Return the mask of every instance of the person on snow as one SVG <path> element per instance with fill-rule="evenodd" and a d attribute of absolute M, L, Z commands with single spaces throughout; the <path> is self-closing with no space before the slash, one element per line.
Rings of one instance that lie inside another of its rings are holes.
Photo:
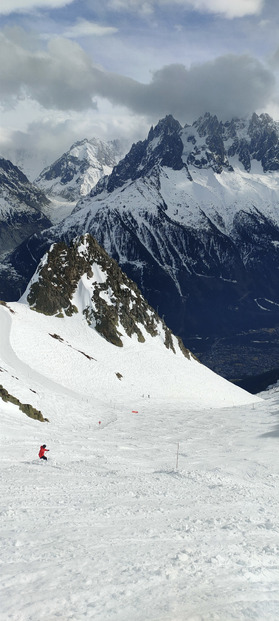
<path fill-rule="evenodd" d="M 40 447 L 39 454 L 38 454 L 40 459 L 47 460 L 47 458 L 44 453 L 49 451 L 49 449 L 47 449 L 45 444 Z"/>

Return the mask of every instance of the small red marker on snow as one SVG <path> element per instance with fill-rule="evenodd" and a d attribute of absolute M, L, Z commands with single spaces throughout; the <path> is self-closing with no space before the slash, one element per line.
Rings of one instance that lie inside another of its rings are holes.
<path fill-rule="evenodd" d="M 101 421 L 99 421 L 99 426 L 101 423 Z"/>
<path fill-rule="evenodd" d="M 138 413 L 138 411 L 133 410 L 132 413 Z"/>

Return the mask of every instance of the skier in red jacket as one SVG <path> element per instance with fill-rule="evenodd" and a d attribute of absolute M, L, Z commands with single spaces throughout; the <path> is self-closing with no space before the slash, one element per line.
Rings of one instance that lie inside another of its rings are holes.
<path fill-rule="evenodd" d="M 39 453 L 38 455 L 40 459 L 47 460 L 47 458 L 44 453 L 49 451 L 49 449 L 47 449 L 45 444 L 40 447 Z"/>

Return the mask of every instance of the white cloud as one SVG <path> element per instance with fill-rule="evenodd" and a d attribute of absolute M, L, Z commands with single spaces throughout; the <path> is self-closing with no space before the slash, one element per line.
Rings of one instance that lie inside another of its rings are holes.
<path fill-rule="evenodd" d="M 231 54 L 219 57 L 213 61 L 194 65 L 188 68 L 181 64 L 174 64 L 168 65 L 155 72 L 150 84 L 143 84 L 122 76 L 105 72 L 95 72 L 95 82 L 96 94 L 103 96 L 113 103 L 123 105 L 135 112 L 149 116 L 163 116 L 170 113 L 183 122 L 194 119 L 207 111 L 215 114 L 223 119 L 229 119 L 236 116 L 246 116 L 264 106 L 272 99 L 275 89 L 275 79 L 273 73 L 258 60 L 248 55 L 235 55 Z"/>
<path fill-rule="evenodd" d="M 279 67 L 279 48 L 277 48 L 269 59 L 269 63 L 272 68 L 277 71 L 278 71 Z"/>
<path fill-rule="evenodd" d="M 187 8 L 202 12 L 217 14 L 229 19 L 237 17 L 243 17 L 247 15 L 256 15 L 260 13 L 264 6 L 266 0 L 106 0 L 107 8 L 124 12 L 131 11 L 136 12 L 144 16 L 148 17 L 158 8 L 166 7 L 173 8 L 175 5 L 183 9 Z M 37 9 L 54 9 L 64 7 L 74 2 L 74 0 L 0 0 L 0 14 L 7 15 L 16 12 L 24 13 L 33 11 Z"/>
<path fill-rule="evenodd" d="M 169 64 L 156 71 L 148 85 L 120 74 L 106 71 L 95 65 L 90 58 L 76 42 L 60 37 L 50 40 L 46 50 L 34 49 L 34 39 L 24 39 L 19 28 L 0 33 L 0 57 L 6 61 L 0 64 L 0 79 L 1 83 L 0 104 L 12 107 L 20 99 L 29 98 L 48 110 L 55 109 L 63 111 L 85 111 L 96 107 L 95 97 L 100 97 L 117 106 L 124 106 L 131 112 L 149 117 L 160 116 L 170 113 L 180 120 L 185 121 L 207 111 L 217 114 L 222 118 L 246 115 L 266 105 L 274 95 L 275 87 L 275 80 L 273 72 L 252 56 L 232 54 L 218 57 L 214 61 L 193 65 L 189 68 L 181 64 Z"/>
<path fill-rule="evenodd" d="M 0 33 L 0 57 L 6 61 L 0 64 L 0 79 L 1 83 L 0 102 L 6 106 L 13 106 L 18 99 L 25 98 L 31 98 L 47 109 L 56 108 L 62 110 L 83 110 L 94 106 L 92 99 L 94 92 L 94 76 L 93 65 L 90 59 L 77 43 L 58 37 L 49 41 L 46 52 L 39 49 L 29 49 L 28 39 L 24 40 L 21 34 L 21 29 L 16 29 L 11 32 L 7 31 Z"/>
<path fill-rule="evenodd" d="M 51 164 L 66 151 L 77 141 L 86 138 L 90 139 L 96 137 L 106 141 L 120 138 L 124 153 L 130 149 L 132 143 L 145 138 L 150 128 L 150 124 L 145 117 L 127 112 L 126 108 L 118 107 L 117 111 L 109 102 L 98 100 L 100 110 L 92 110 L 86 111 L 81 115 L 77 111 L 69 114 L 53 111 L 40 111 L 38 104 L 31 104 L 33 115 L 35 120 L 31 121 L 29 116 L 29 122 L 24 124 L 20 117 L 26 117 L 26 107 L 25 102 L 20 102 L 18 109 L 8 113 L 5 128 L 0 126 L 0 156 L 10 160 L 21 167 L 25 161 L 27 167 L 23 170 L 32 181 L 39 174 L 44 167 Z M 20 125 L 21 129 L 14 129 Z"/>
<path fill-rule="evenodd" d="M 20 13 L 30 12 L 34 10 L 43 8 L 48 9 L 54 9 L 63 7 L 72 3 L 75 0 L 0 0 L 0 14 L 4 15 L 8 15 L 15 12 L 22 12 Z"/>
<path fill-rule="evenodd" d="M 154 7 L 161 4 L 171 4 L 173 0 L 147 0 L 143 2 L 142 0 L 109 0 L 109 6 L 113 9 L 120 11 L 136 11 L 144 16 L 148 16 L 153 13 Z M 175 3 L 180 2 L 184 0 L 174 0 Z"/>
<path fill-rule="evenodd" d="M 119 29 L 112 27 L 102 26 L 96 23 L 80 18 L 75 25 L 74 25 L 64 33 L 64 36 L 68 38 L 75 38 L 87 36 L 103 36 L 110 35 L 116 33 Z"/>
<path fill-rule="evenodd" d="M 205 11 L 206 12 L 219 14 L 229 19 L 241 17 L 248 15 L 256 15 L 260 13 L 264 5 L 264 0 L 187 0 L 187 3 L 195 9 L 201 12 Z"/>
<path fill-rule="evenodd" d="M 123 10 L 136 11 L 142 14 L 150 15 L 157 7 L 169 6 L 170 8 L 174 5 L 196 10 L 196 11 L 209 13 L 218 14 L 226 18 L 231 19 L 248 15 L 256 15 L 260 13 L 264 6 L 265 0 L 147 0 L 143 3 L 142 0 L 110 0 L 109 4 L 112 9 L 119 10 Z"/>

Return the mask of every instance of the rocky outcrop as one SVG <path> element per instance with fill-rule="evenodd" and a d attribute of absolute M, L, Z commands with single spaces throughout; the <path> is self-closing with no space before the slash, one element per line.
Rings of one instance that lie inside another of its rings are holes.
<path fill-rule="evenodd" d="M 179 122 L 173 119 L 172 115 L 168 115 L 167 117 L 158 123 L 156 127 L 150 129 L 147 140 L 133 144 L 128 154 L 114 168 L 110 176 L 102 180 L 91 192 L 91 196 L 95 196 L 105 189 L 110 193 L 124 184 L 128 181 L 133 181 L 154 174 L 156 168 L 166 166 L 178 170 L 184 169 L 188 172 L 186 164 L 182 160 L 183 144 L 180 135 L 182 128 Z"/>
<path fill-rule="evenodd" d="M 5 403 L 9 402 L 18 407 L 20 411 L 21 411 L 25 414 L 30 418 L 37 420 L 41 422 L 49 422 L 47 418 L 43 417 L 42 412 L 34 407 L 30 404 L 24 404 L 20 402 L 20 400 L 12 395 L 0 384 L 0 397 Z"/>
<path fill-rule="evenodd" d="M 173 335 L 164 322 L 145 300 L 135 283 L 122 271 L 118 265 L 89 234 L 73 241 L 69 246 L 62 242 L 54 244 L 40 265 L 25 294 L 25 298 L 32 309 L 47 315 L 70 316 L 78 312 L 83 314 L 89 326 L 93 327 L 107 340 L 117 346 L 123 346 L 123 336 L 136 337 L 139 342 L 144 342 L 147 334 L 152 337 L 161 336 L 167 348 L 175 351 Z M 180 340 L 178 344 L 185 356 L 189 357 L 189 353 Z"/>

